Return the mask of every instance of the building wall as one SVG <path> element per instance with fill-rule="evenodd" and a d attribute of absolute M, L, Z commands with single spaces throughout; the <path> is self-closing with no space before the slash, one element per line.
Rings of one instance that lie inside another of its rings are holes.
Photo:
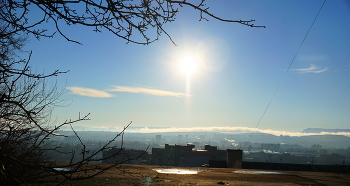
<path fill-rule="evenodd" d="M 151 164 L 154 165 L 160 165 L 171 166 L 175 166 L 175 151 L 167 149 L 156 148 L 152 148 L 152 159 Z"/>
<path fill-rule="evenodd" d="M 178 166 L 191 167 L 198 167 L 208 163 L 211 155 L 211 153 L 206 151 L 182 151 L 180 154 L 180 161 L 178 165 Z"/>
<path fill-rule="evenodd" d="M 209 164 L 209 160 L 226 160 L 226 150 L 217 150 L 217 147 L 215 146 L 206 145 L 204 150 L 192 150 L 195 146 L 192 144 L 187 144 L 186 146 L 180 145 L 173 145 L 165 144 L 165 148 L 152 148 L 152 165 L 177 166 L 187 166 L 192 167 L 201 166 L 205 164 Z"/>
<path fill-rule="evenodd" d="M 227 167 L 230 168 L 240 168 L 238 169 L 242 168 L 242 152 L 244 151 L 240 150 L 237 150 L 227 149 Z"/>

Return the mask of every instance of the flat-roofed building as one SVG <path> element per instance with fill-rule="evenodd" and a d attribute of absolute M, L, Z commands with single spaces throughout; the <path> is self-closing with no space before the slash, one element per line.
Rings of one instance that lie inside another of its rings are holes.
<path fill-rule="evenodd" d="M 165 148 L 152 148 L 152 165 L 179 166 L 188 166 L 192 167 L 201 166 L 205 164 L 209 164 L 209 160 L 224 161 L 226 160 L 226 150 L 218 150 L 216 146 L 205 145 L 205 149 L 194 149 L 195 145 L 191 144 L 183 145 L 173 145 L 165 144 Z"/>

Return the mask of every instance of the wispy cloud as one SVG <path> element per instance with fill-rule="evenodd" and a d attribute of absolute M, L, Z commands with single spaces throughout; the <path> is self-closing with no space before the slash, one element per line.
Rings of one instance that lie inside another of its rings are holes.
<path fill-rule="evenodd" d="M 322 135 L 342 135 L 350 137 L 350 133 L 346 132 L 342 132 L 334 133 L 330 132 L 312 133 L 292 132 L 284 131 L 280 131 L 268 129 L 262 129 L 243 127 L 201 127 L 181 128 L 177 128 L 173 127 L 167 128 L 151 128 L 145 127 L 139 129 L 139 132 L 145 132 L 149 133 L 154 132 L 206 132 L 215 132 L 236 133 L 264 133 L 273 135 L 278 136 L 282 135 L 287 136 L 301 136 Z"/>
<path fill-rule="evenodd" d="M 328 69 L 327 67 L 323 69 L 321 69 L 315 65 L 314 64 L 310 64 L 312 65 L 308 68 L 300 69 L 294 69 L 294 71 L 296 71 L 300 73 L 321 73 L 327 71 Z"/>
<path fill-rule="evenodd" d="M 350 67 L 350 63 L 349 62 L 346 66 L 345 64 L 346 69 L 344 70 L 348 70 L 346 71 L 350 70 L 348 67 Z"/>
<path fill-rule="evenodd" d="M 92 89 L 80 87 L 66 87 L 66 89 L 70 90 L 72 94 L 74 94 L 82 96 L 95 97 L 105 98 L 109 97 L 113 97 L 113 95 L 109 93 L 103 91 Z"/>
<path fill-rule="evenodd" d="M 115 88 L 108 91 L 112 91 L 124 92 L 135 93 L 140 93 L 152 95 L 159 96 L 171 96 L 178 97 L 189 96 L 188 94 L 175 92 L 162 90 L 148 88 L 136 87 L 117 86 L 116 86 L 112 86 Z"/>

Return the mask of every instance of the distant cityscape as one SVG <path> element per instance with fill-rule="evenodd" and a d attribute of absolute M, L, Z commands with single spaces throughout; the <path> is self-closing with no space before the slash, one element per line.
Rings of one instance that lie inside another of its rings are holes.
<path fill-rule="evenodd" d="M 251 133 L 232 134 L 215 132 L 177 132 L 155 133 L 133 133 L 125 132 L 123 139 L 119 138 L 109 146 L 109 150 L 99 154 L 100 157 L 106 156 L 114 150 L 121 150 L 122 154 L 129 153 L 129 157 L 143 155 L 141 159 L 122 163 L 139 164 L 170 165 L 177 166 L 199 166 L 209 164 L 209 159 L 212 163 L 215 161 L 227 161 L 226 153 L 227 149 L 243 151 L 241 158 L 243 162 L 261 162 L 278 163 L 301 164 L 324 165 L 350 165 L 350 137 L 342 135 L 315 135 L 295 137 L 291 136 L 275 136 L 270 134 L 256 133 L 252 135 Z M 116 135 L 119 132 L 93 131 L 76 131 L 88 149 L 95 150 L 99 149 Z M 62 131 L 60 132 L 68 137 L 58 137 L 55 140 L 60 146 L 61 151 L 71 152 L 73 150 L 79 152 L 82 148 L 78 139 L 72 131 Z M 52 154 L 52 159 L 59 161 L 70 161 L 72 157 L 68 154 Z M 303 131 L 312 133 L 323 129 L 308 129 Z M 112 163 L 116 160 L 104 160 L 104 163 Z M 328 129 L 329 131 L 336 130 L 339 132 L 345 132 L 344 130 L 336 129 Z M 175 149 L 175 147 L 181 149 L 176 151 L 169 151 L 169 149 Z M 78 160 L 80 156 L 76 156 L 75 159 Z"/>

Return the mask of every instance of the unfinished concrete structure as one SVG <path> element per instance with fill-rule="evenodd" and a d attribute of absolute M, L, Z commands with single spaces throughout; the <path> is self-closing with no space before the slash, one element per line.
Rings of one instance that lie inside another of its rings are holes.
<path fill-rule="evenodd" d="M 242 167 L 242 150 L 239 150 L 227 149 L 227 167 L 230 168 L 236 168 L 241 169 Z"/>
<path fill-rule="evenodd" d="M 209 160 L 219 160 L 224 161 L 226 158 L 226 150 L 217 150 L 216 146 L 205 145 L 205 149 L 194 149 L 195 145 L 191 144 L 183 145 L 173 145 L 165 144 L 165 148 L 152 148 L 152 165 L 179 166 L 183 166 L 192 167 L 201 166 L 209 163 Z"/>

